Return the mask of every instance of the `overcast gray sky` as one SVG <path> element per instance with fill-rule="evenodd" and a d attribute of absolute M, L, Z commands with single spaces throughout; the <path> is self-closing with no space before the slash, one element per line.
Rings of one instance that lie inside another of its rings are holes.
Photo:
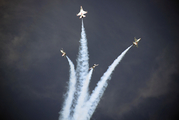
<path fill-rule="evenodd" d="M 66 91 L 67 83 L 69 79 L 69 66 L 67 60 L 61 57 L 60 49 L 63 48 L 75 65 L 78 51 L 81 29 L 81 20 L 75 15 L 79 12 L 81 4 L 84 10 L 88 11 L 84 20 L 85 29 L 88 41 L 89 59 L 90 67 L 95 63 L 100 64 L 96 68 L 93 74 L 90 85 L 90 91 L 92 91 L 103 74 L 111 63 L 128 47 L 132 44 L 134 37 L 141 38 L 138 48 L 132 47 L 113 72 L 112 77 L 106 90 L 98 106 L 91 119 L 92 120 L 129 120 L 133 119 L 138 120 L 173 120 L 178 117 L 179 99 L 179 80 L 179 52 L 179 33 L 179 13 L 176 2 L 164 0 L 97 0 L 6 0 L 0 0 L 0 50 L 1 56 L 0 60 L 1 66 L 0 78 L 1 80 L 0 89 L 1 96 L 0 103 L 0 113 L 4 120 L 58 120 L 59 114 L 57 113 L 61 110 L 64 99 L 63 96 Z"/>

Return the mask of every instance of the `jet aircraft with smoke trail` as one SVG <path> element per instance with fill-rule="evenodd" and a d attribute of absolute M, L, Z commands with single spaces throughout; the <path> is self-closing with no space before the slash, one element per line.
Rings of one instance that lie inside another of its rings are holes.
<path fill-rule="evenodd" d="M 83 15 L 87 13 L 87 11 L 84 11 L 81 5 L 80 8 L 80 12 L 76 15 L 81 17 L 78 18 L 82 18 L 87 16 Z"/>
<path fill-rule="evenodd" d="M 65 53 L 63 49 L 60 50 L 60 51 L 62 54 L 62 56 L 66 57 L 66 51 Z"/>
<path fill-rule="evenodd" d="M 138 43 L 141 39 L 142 38 L 137 39 L 134 37 L 135 42 L 134 40 L 133 45 L 137 47 L 138 47 Z"/>
<path fill-rule="evenodd" d="M 94 64 L 90 69 L 88 72 L 89 68 L 89 57 L 87 44 L 87 40 L 84 26 L 82 18 L 82 22 L 81 35 L 80 44 L 77 61 L 77 67 L 75 71 L 74 65 L 68 57 L 67 55 L 66 57 L 70 66 L 70 76 L 68 86 L 68 91 L 67 89 L 65 100 L 61 112 L 60 110 L 60 115 L 59 120 L 90 120 L 90 119 L 96 108 L 104 92 L 108 85 L 108 81 L 111 79 L 111 75 L 113 71 L 114 71 L 116 67 L 128 51 L 132 46 L 133 45 L 130 46 L 120 54 L 108 68 L 106 72 L 104 73 L 94 90 L 93 90 L 91 96 L 88 89 L 89 85 L 92 75 L 94 68 L 99 65 L 98 64 Z M 62 50 L 61 49 L 62 55 L 63 57 L 67 54 Z M 136 44 L 139 42 L 135 40 Z"/>

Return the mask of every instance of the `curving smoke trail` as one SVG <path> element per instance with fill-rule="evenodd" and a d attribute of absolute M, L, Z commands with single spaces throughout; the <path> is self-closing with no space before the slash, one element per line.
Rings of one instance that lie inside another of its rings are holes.
<path fill-rule="evenodd" d="M 100 80 L 97 84 L 96 88 L 93 91 L 90 97 L 90 98 L 87 102 L 85 106 L 86 110 L 85 108 L 86 115 L 85 113 L 84 116 L 86 118 L 80 119 L 83 120 L 90 119 L 90 118 L 94 112 L 94 111 L 96 108 L 107 86 L 108 85 L 107 80 L 110 80 L 111 75 L 115 68 L 119 63 L 125 55 L 127 52 L 132 46 L 133 45 L 129 46 L 126 50 L 121 53 L 121 56 L 120 54 L 116 60 L 114 60 L 114 61 L 109 67 L 105 73 L 103 75 Z"/>
<path fill-rule="evenodd" d="M 87 94 L 81 94 L 83 93 L 82 88 L 84 86 L 87 74 L 88 74 L 89 66 L 88 62 L 89 58 L 88 55 L 89 57 L 88 53 L 87 40 L 84 27 L 83 18 L 82 20 L 82 27 L 80 43 L 79 51 L 77 61 L 77 63 L 76 76 L 78 80 L 77 92 L 77 96 L 76 105 L 74 109 L 75 113 L 74 111 L 74 119 L 77 119 L 80 114 L 81 116 L 81 109 L 85 101 L 86 96 L 85 95 Z"/>
<path fill-rule="evenodd" d="M 83 98 L 84 102 L 82 103 L 80 103 L 82 107 L 83 106 L 84 106 L 85 103 L 89 97 L 89 94 L 88 89 L 91 78 L 92 77 L 93 69 L 91 69 L 87 76 L 85 81 L 81 89 L 81 94 L 80 95 L 82 100 Z"/>
<path fill-rule="evenodd" d="M 89 98 L 89 93 L 88 89 L 91 78 L 92 76 L 93 70 L 92 68 L 88 74 L 83 87 L 82 89 L 83 93 L 81 93 L 86 95 L 84 97 L 85 99 L 86 100 Z M 85 102 L 86 102 L 87 101 L 85 101 Z"/>
<path fill-rule="evenodd" d="M 71 112 L 70 108 L 71 108 L 74 97 L 75 90 L 76 88 L 75 89 L 76 81 L 76 74 L 75 70 L 74 65 L 70 59 L 69 59 L 67 55 L 66 57 L 69 63 L 70 69 L 70 76 L 68 85 L 68 89 L 66 95 L 65 102 L 64 102 L 62 110 L 61 109 L 59 120 L 69 120 L 70 118 L 70 112 Z"/>

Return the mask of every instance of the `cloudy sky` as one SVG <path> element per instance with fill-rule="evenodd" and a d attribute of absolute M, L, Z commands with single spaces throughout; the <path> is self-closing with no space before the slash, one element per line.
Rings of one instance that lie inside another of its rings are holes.
<path fill-rule="evenodd" d="M 112 78 L 98 106 L 91 119 L 92 120 L 129 120 L 133 119 L 138 120 L 173 120 L 178 117 L 179 99 L 179 34 L 179 13 L 176 2 L 165 0 L 71 0 L 0 0 L 0 71 L 0 114 L 3 120 L 58 120 L 59 114 L 57 113 L 61 110 L 64 99 L 64 95 L 67 89 L 67 83 L 69 79 L 69 66 L 67 60 L 61 57 L 60 49 L 63 48 L 75 65 L 78 51 L 81 29 L 81 19 L 75 16 L 79 12 L 81 4 L 88 13 L 86 18 L 84 18 L 84 25 L 88 40 L 89 60 L 90 67 L 95 63 L 100 64 L 96 68 L 93 74 L 90 85 L 90 92 L 94 89 L 100 78 L 117 56 L 132 44 L 134 37 L 138 38 L 142 38 L 138 48 L 134 47 L 131 48 L 112 74 Z"/>

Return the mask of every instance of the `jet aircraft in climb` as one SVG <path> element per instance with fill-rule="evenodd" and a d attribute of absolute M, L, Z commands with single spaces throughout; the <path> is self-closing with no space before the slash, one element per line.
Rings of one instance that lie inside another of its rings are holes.
<path fill-rule="evenodd" d="M 60 51 L 62 54 L 62 56 L 66 57 L 66 51 L 65 53 L 63 49 L 60 50 Z"/>
<path fill-rule="evenodd" d="M 137 39 L 134 37 L 135 42 L 134 40 L 133 45 L 136 45 L 134 46 L 138 47 L 138 43 L 141 39 L 142 38 Z"/>
<path fill-rule="evenodd" d="M 82 18 L 87 16 L 83 15 L 87 13 L 87 11 L 84 11 L 81 5 L 80 8 L 80 12 L 76 15 L 81 17 L 78 18 Z"/>

